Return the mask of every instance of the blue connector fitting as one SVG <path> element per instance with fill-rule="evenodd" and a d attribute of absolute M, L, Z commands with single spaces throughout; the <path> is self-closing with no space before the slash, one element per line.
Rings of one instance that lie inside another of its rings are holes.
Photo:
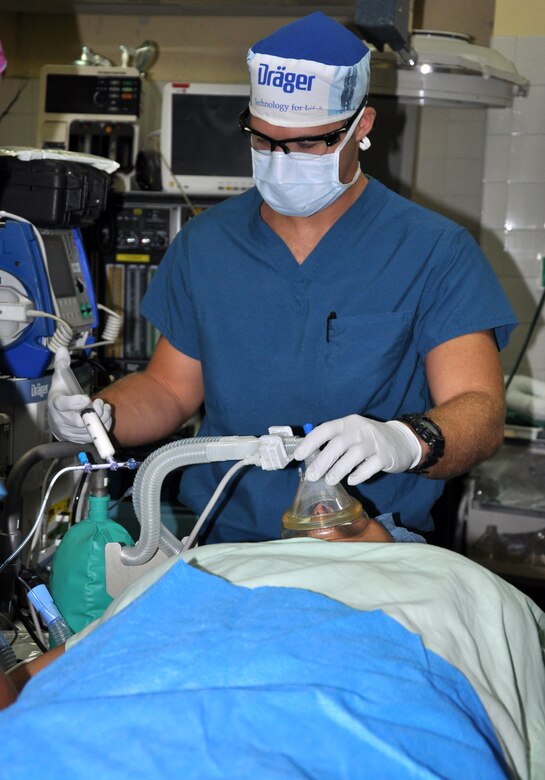
<path fill-rule="evenodd" d="M 54 647 L 63 643 L 74 633 L 70 628 L 59 611 L 50 593 L 45 585 L 41 584 L 31 589 L 27 594 L 30 601 L 36 609 L 46 624 L 49 632 L 49 642 L 50 648 Z"/>

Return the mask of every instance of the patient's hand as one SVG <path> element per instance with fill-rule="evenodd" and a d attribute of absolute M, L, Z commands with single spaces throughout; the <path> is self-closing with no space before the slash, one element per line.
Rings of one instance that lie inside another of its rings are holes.
<path fill-rule="evenodd" d="M 370 518 L 367 526 L 364 531 L 356 536 L 349 537 L 345 537 L 335 540 L 337 541 L 354 542 L 394 542 L 394 540 L 390 533 L 374 518 Z"/>

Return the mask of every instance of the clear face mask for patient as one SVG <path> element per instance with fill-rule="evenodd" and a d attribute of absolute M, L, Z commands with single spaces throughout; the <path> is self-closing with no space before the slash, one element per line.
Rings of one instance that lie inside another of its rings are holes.
<path fill-rule="evenodd" d="M 369 523 L 369 519 L 360 502 L 350 496 L 341 484 L 328 485 L 324 478 L 311 482 L 306 480 L 304 472 L 300 470 L 300 482 L 293 503 L 282 516 L 281 539 L 300 537 L 314 537 L 329 541 L 347 540 L 363 534 Z"/>

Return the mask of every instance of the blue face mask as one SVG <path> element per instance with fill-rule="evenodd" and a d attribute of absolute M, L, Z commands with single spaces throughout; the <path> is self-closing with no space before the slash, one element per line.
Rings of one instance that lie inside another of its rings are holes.
<path fill-rule="evenodd" d="M 287 216 L 309 216 L 327 207 L 336 200 L 355 183 L 360 174 L 359 166 L 351 182 L 344 183 L 339 180 L 339 162 L 340 154 L 357 127 L 360 116 L 353 123 L 339 147 L 331 154 L 317 155 L 293 152 L 287 155 L 281 151 L 257 151 L 252 148 L 253 175 L 256 186 L 264 200 L 274 211 Z M 365 138 L 363 145 L 369 147 L 369 142 Z"/>

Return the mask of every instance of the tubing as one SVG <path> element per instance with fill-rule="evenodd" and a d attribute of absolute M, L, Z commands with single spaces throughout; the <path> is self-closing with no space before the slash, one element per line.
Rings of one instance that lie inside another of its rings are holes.
<path fill-rule="evenodd" d="M 43 460 L 51 460 L 72 456 L 83 450 L 96 453 L 94 446 L 90 443 L 80 444 L 64 441 L 55 441 L 50 443 L 40 444 L 26 452 L 14 465 L 10 472 L 6 481 L 7 495 L 4 502 L 4 511 L 1 523 L 1 531 L 8 534 L 15 534 L 19 529 L 19 508 L 22 486 L 28 473 L 34 465 Z"/>
<path fill-rule="evenodd" d="M 49 645 L 50 649 L 65 643 L 74 633 L 62 616 L 60 616 L 48 624 L 49 640 Z"/>
<path fill-rule="evenodd" d="M 147 457 L 138 469 L 133 486 L 133 506 L 141 528 L 140 536 L 134 547 L 124 547 L 121 551 L 121 560 L 126 565 L 134 566 L 144 564 L 153 557 L 159 546 L 169 556 L 181 552 L 182 545 L 162 524 L 160 518 L 160 499 L 162 484 L 166 476 L 175 469 L 184 466 L 209 462 L 206 449 L 207 443 L 220 441 L 220 437 L 199 437 L 190 439 L 184 439 L 164 445 Z"/>
<path fill-rule="evenodd" d="M 30 470 L 41 460 L 71 457 L 84 449 L 96 455 L 96 451 L 93 444 L 77 444 L 65 441 L 55 441 L 38 445 L 28 451 L 15 463 L 6 480 L 6 488 L 7 494 L 4 500 L 4 509 L 0 517 L 0 561 L 6 561 L 21 544 L 22 532 L 20 526 L 20 508 L 21 494 L 24 482 Z M 0 591 L 2 595 L 0 606 L 8 611 L 15 594 L 14 587 L 15 580 L 21 568 L 20 556 L 18 556 L 0 572 Z"/>
<path fill-rule="evenodd" d="M 241 460 L 248 458 L 248 465 L 260 463 L 255 458 L 259 445 L 259 439 L 252 436 L 243 436 L 217 437 L 200 437 L 179 440 L 160 447 L 144 460 L 137 472 L 133 488 L 133 502 L 135 513 L 141 527 L 140 537 L 134 547 L 124 547 L 121 551 L 121 560 L 123 564 L 131 566 L 141 565 L 150 560 L 159 547 L 168 557 L 179 553 L 183 550 L 182 543 L 162 525 L 160 517 L 160 499 L 162 483 L 167 475 L 173 470 L 184 466 L 218 461 Z M 293 436 L 282 440 L 286 454 L 291 455 L 301 438 Z"/>
<path fill-rule="evenodd" d="M 18 662 L 15 652 L 2 631 L 0 631 L 0 669 L 6 672 L 13 668 Z"/>

